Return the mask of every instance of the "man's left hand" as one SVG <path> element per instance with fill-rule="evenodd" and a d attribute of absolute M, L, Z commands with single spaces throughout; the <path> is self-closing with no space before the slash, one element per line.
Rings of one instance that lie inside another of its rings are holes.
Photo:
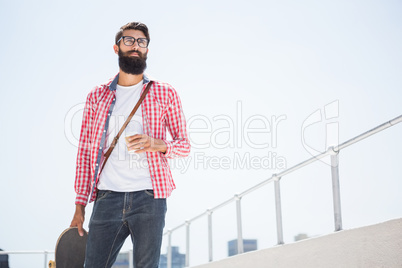
<path fill-rule="evenodd" d="M 127 145 L 129 151 L 135 151 L 135 153 L 152 152 L 160 152 L 165 153 L 167 149 L 167 147 L 164 141 L 160 139 L 153 138 L 145 134 L 137 134 L 132 136 L 126 137 L 126 141 Z"/>

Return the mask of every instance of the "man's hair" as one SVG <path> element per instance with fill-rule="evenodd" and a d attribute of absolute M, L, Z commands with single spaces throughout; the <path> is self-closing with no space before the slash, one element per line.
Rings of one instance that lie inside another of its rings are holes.
<path fill-rule="evenodd" d="M 124 29 L 125 30 L 138 30 L 143 32 L 146 38 L 150 41 L 150 38 L 147 26 L 144 24 L 140 22 L 130 22 L 120 28 L 119 33 L 118 31 L 115 37 L 115 44 L 117 45 L 118 40 L 122 37 Z"/>

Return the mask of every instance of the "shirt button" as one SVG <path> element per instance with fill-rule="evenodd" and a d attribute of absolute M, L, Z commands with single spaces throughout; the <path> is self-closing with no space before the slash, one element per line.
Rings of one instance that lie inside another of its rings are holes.
<path fill-rule="evenodd" d="M 98 163 L 96 163 L 96 166 L 98 166 Z"/>
<path fill-rule="evenodd" d="M 102 149 L 102 147 L 98 148 L 101 149 Z"/>

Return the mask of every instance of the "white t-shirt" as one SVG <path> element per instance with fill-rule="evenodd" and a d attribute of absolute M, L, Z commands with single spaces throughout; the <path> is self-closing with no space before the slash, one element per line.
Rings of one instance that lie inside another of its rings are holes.
<path fill-rule="evenodd" d="M 125 137 L 137 134 L 143 134 L 143 127 L 141 107 L 140 106 L 119 139 L 108 160 L 100 176 L 99 180 L 98 189 L 103 190 L 110 190 L 120 192 L 127 192 L 144 190 L 148 189 L 152 189 L 152 183 L 147 160 L 146 153 L 128 153 Z M 139 99 L 143 85 L 143 81 L 133 86 L 126 87 L 117 85 L 116 90 L 116 101 L 111 116 L 106 137 L 106 145 L 103 153 L 105 153 L 132 110 Z"/>

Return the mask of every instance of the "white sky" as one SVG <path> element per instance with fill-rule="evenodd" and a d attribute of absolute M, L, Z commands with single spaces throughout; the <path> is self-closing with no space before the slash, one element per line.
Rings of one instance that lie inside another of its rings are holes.
<path fill-rule="evenodd" d="M 329 140 L 337 137 L 343 142 L 401 114 L 402 56 L 401 1 L 117 1 L 22 1 L 0 0 L 0 60 L 1 94 L 0 103 L 1 141 L 0 248 L 7 250 L 53 250 L 60 231 L 69 226 L 74 210 L 74 180 L 77 149 L 71 136 L 78 136 L 82 114 L 79 110 L 87 94 L 95 85 L 105 82 L 118 72 L 117 58 L 112 49 L 115 34 L 120 26 L 130 21 L 142 21 L 149 26 L 151 38 L 147 72 L 154 77 L 172 84 L 180 94 L 189 126 L 189 131 L 193 149 L 186 170 L 175 161 L 173 171 L 177 187 L 169 201 L 166 228 L 172 228 L 264 180 L 273 174 L 311 157 L 310 150 L 324 151 L 326 147 L 326 127 L 340 130 L 328 133 Z M 340 180 L 344 230 L 402 217 L 401 143 L 402 125 L 398 125 L 340 152 Z M 323 161 L 282 178 L 282 201 L 285 242 L 290 243 L 298 233 L 306 233 L 312 237 L 334 231 L 330 169 Z M 242 199 L 243 238 L 258 239 L 259 249 L 276 245 L 276 238 L 273 185 L 269 185 Z M 213 214 L 214 230 L 214 259 L 227 257 L 227 241 L 236 238 L 235 203 Z M 191 225 L 191 265 L 207 262 L 206 217 Z M 22 256 L 10 256 L 12 267 L 42 266 L 43 256 Z M 248 157 L 267 161 L 269 154 L 277 164 L 239 168 L 236 161 Z M 323 112 L 326 106 L 335 113 L 335 117 L 318 123 L 301 127 L 318 110 Z M 271 132 L 244 134 L 243 128 L 262 128 L 268 123 L 277 128 Z M 172 242 L 184 252 L 184 229 L 174 234 Z M 229 161 L 220 168 L 208 161 Z M 92 206 L 88 206 L 86 219 L 88 224 Z M 252 144 L 268 144 L 267 148 L 260 149 Z"/>

